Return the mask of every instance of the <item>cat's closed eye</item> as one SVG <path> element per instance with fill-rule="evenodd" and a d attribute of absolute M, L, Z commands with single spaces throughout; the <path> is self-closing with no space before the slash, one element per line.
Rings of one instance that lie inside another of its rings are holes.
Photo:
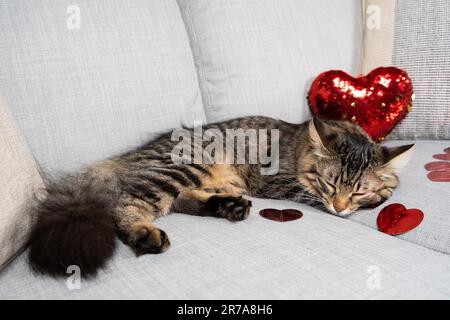
<path fill-rule="evenodd" d="M 336 189 L 336 188 L 334 185 L 327 181 L 322 179 L 323 178 L 318 177 L 317 180 L 318 183 L 323 192 L 325 192 L 333 195 L 335 193 Z"/>

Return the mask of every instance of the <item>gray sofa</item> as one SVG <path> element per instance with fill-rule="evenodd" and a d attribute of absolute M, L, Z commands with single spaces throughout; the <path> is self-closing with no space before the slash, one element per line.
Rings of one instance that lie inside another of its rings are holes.
<path fill-rule="evenodd" d="M 411 160 L 399 174 L 401 183 L 388 203 L 400 202 L 411 208 L 420 208 L 425 214 L 423 224 L 401 236 L 391 236 L 377 231 L 376 218 L 380 208 L 358 211 L 346 220 L 301 204 L 265 199 L 255 199 L 249 220 L 236 223 L 214 218 L 202 218 L 174 213 L 156 222 L 171 238 L 172 248 L 164 254 L 136 256 L 121 242 L 113 259 L 97 278 L 74 283 L 71 273 L 63 280 L 33 274 L 29 269 L 24 252 L 15 257 L 25 241 L 30 222 L 27 207 L 33 193 L 41 188 L 46 177 L 69 171 L 137 146 L 161 132 L 198 122 L 213 122 L 246 115 L 266 115 L 292 122 L 306 121 L 310 116 L 306 101 L 307 88 L 316 74 L 329 69 L 343 69 L 355 75 L 361 71 L 363 38 L 362 3 L 355 0 L 326 1 L 268 0 L 149 0 L 43 1 L 7 0 L 0 3 L 0 151 L 1 177 L 0 252 L 0 299 L 377 299 L 450 299 L 450 184 L 428 181 L 424 165 L 450 145 L 448 140 L 418 140 Z M 302 219 L 284 223 L 267 220 L 258 215 L 259 209 L 268 208 L 297 208 L 305 214 Z M 406 141 L 388 141 L 390 145 Z"/>

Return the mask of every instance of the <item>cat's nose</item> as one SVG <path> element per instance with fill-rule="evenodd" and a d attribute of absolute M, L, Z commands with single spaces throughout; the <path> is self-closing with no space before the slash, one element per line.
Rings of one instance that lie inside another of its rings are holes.
<path fill-rule="evenodd" d="M 348 200 L 343 198 L 335 198 L 333 202 L 333 206 L 336 211 L 337 212 L 339 213 L 347 209 L 349 204 Z"/>

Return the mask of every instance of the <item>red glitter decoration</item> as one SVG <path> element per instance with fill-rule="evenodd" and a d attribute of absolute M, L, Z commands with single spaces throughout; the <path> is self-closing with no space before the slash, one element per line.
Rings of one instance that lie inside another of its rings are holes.
<path fill-rule="evenodd" d="M 406 209 L 403 205 L 398 203 L 394 203 L 389 205 L 382 209 L 377 218 L 377 223 L 379 230 L 385 233 L 392 235 L 396 235 L 404 233 L 413 229 L 419 225 L 423 221 L 424 215 L 422 211 L 418 209 Z"/>
<path fill-rule="evenodd" d="M 348 120 L 358 124 L 376 141 L 381 141 L 412 109 L 413 91 L 411 80 L 406 72 L 396 67 L 381 67 L 371 71 L 368 75 L 355 78 L 340 70 L 331 70 L 320 74 L 312 83 L 308 96 L 308 100 L 312 113 L 320 118 L 334 120 Z"/>
<path fill-rule="evenodd" d="M 264 218 L 280 222 L 285 222 L 300 219 L 303 215 L 304 214 L 300 211 L 295 209 L 285 209 L 281 210 L 275 209 L 264 209 L 259 212 L 259 214 Z"/>

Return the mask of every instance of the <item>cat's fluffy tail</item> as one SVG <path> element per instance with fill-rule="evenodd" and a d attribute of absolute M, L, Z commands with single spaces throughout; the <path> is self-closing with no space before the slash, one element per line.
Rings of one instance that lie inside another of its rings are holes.
<path fill-rule="evenodd" d="M 46 190 L 46 198 L 38 203 L 33 211 L 34 220 L 29 242 L 29 263 L 35 272 L 57 276 L 67 275 L 67 268 L 72 265 L 79 266 L 82 276 L 94 276 L 99 269 L 105 266 L 107 261 L 114 254 L 116 241 L 116 233 L 114 219 L 115 204 L 118 196 L 118 185 L 116 175 L 109 169 L 90 169 L 76 175 L 65 177 L 49 184 Z"/>

